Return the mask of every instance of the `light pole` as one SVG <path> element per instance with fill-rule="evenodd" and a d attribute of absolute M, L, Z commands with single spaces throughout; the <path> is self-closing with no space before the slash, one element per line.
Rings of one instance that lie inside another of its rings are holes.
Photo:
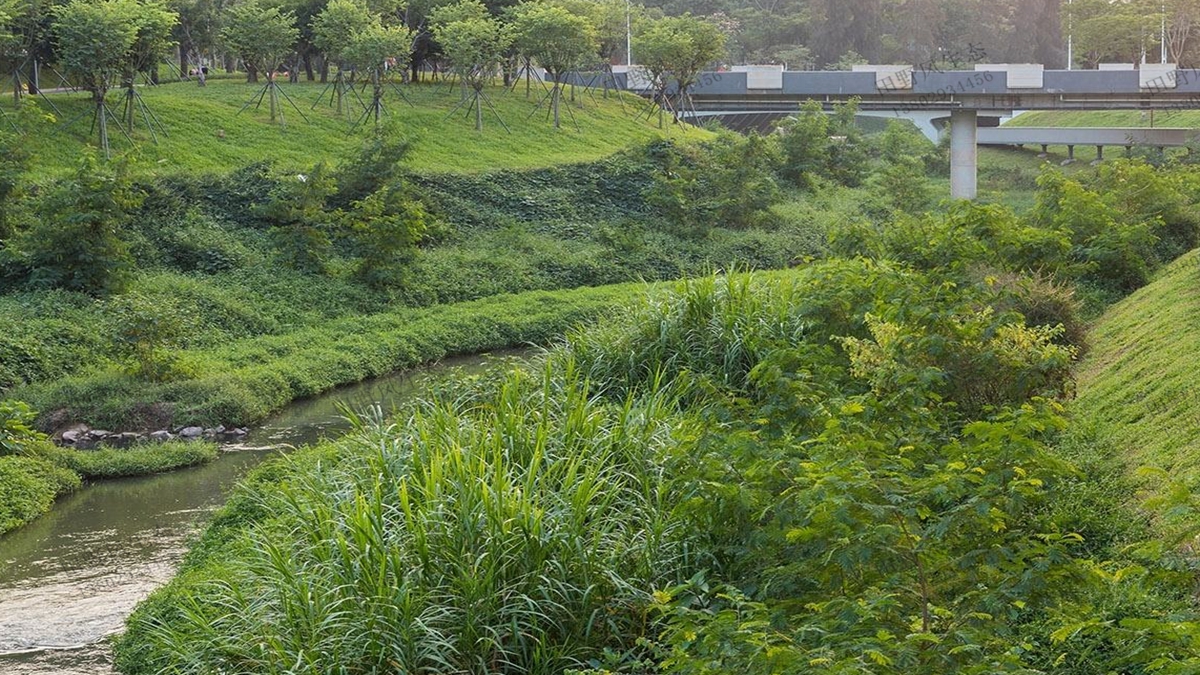
<path fill-rule="evenodd" d="M 1161 39 L 1161 63 L 1166 64 L 1167 62 L 1167 47 L 1166 24 L 1166 17 L 1165 0 L 1162 4 L 1161 27 L 1160 37 Z"/>
<path fill-rule="evenodd" d="M 1074 0 L 1068 0 L 1068 29 L 1067 52 L 1067 70 L 1073 70 L 1073 12 L 1071 8 Z"/>
<path fill-rule="evenodd" d="M 627 12 L 626 16 L 627 22 L 627 65 L 629 66 L 633 65 L 632 44 L 631 15 L 631 8 L 632 0 L 627 0 Z"/>

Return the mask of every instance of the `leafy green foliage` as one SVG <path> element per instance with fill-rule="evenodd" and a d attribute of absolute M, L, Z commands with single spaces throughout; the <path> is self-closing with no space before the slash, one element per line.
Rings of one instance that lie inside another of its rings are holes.
<path fill-rule="evenodd" d="M 373 17 L 365 4 L 354 0 L 333 0 L 314 18 L 312 26 L 315 46 L 337 63 L 339 68 L 346 68 L 351 64 L 345 51 L 354 37 L 367 28 L 372 22 Z"/>
<path fill-rule="evenodd" d="M 292 51 L 300 32 L 295 26 L 296 15 L 266 4 L 260 0 L 245 0 L 232 6 L 227 12 L 220 36 L 225 46 L 238 55 L 256 72 L 262 72 L 271 78 L 274 71 Z"/>
<path fill-rule="evenodd" d="M 574 14 L 564 8 L 545 2 L 534 2 L 517 5 L 510 13 L 515 47 L 525 56 L 532 59 L 547 71 L 552 80 L 551 101 L 555 127 L 560 127 L 559 105 L 562 92 L 562 79 L 565 74 L 590 64 L 598 50 L 596 29 L 586 16 Z"/>
<path fill-rule="evenodd" d="M 129 224 L 131 214 L 143 201 L 144 193 L 132 182 L 125 162 L 110 167 L 100 165 L 93 154 L 88 154 L 80 161 L 73 177 L 52 187 L 37 205 L 37 219 L 33 226 L 21 232 L 10 243 L 8 252 L 16 258 L 15 264 L 32 288 L 58 288 L 103 296 L 122 290 L 127 281 L 130 262 L 124 231 Z"/>
<path fill-rule="evenodd" d="M 328 198 L 336 192 L 336 181 L 324 163 L 315 165 L 308 173 L 285 178 L 279 182 L 267 201 L 259 210 L 259 215 L 274 227 L 275 239 L 284 260 L 295 269 L 310 273 L 322 273 L 331 248 L 330 231 L 336 218 L 326 207 Z"/>
<path fill-rule="evenodd" d="M 57 497 L 80 487 L 80 478 L 75 474 L 48 461 L 32 457 L 16 456 L 0 456 L 0 534 L 21 526 L 47 511 Z"/>
<path fill-rule="evenodd" d="M 96 2 L 85 0 L 73 0 L 55 8 L 53 26 L 61 60 L 66 69 L 80 78 L 99 104 L 103 103 L 107 90 L 116 83 L 129 63 L 128 56 L 138 38 L 140 6 L 136 0 L 103 0 Z"/>
<path fill-rule="evenodd" d="M 186 370 L 182 368 L 177 356 L 172 351 L 179 343 L 186 330 L 186 323 L 193 319 L 182 312 L 172 303 L 163 303 L 138 294 L 125 294 L 116 301 L 115 308 L 119 327 L 114 339 L 122 344 L 134 360 L 133 375 L 155 382 L 163 382 L 186 376 Z"/>
<path fill-rule="evenodd" d="M 43 443 L 46 439 L 45 435 L 36 430 L 33 425 L 36 414 L 29 405 L 21 401 L 8 399 L 0 401 L 0 456 L 25 454 L 31 444 Z"/>
<path fill-rule="evenodd" d="M 355 246 L 359 251 L 360 261 L 358 273 L 369 285 L 376 287 L 398 286 L 403 282 L 404 272 L 429 228 L 430 216 L 411 190 L 401 185 L 384 187 L 354 205 L 345 217 Z"/>
<path fill-rule="evenodd" d="M 835 106 L 833 116 L 826 116 L 820 103 L 811 100 L 802 106 L 799 114 L 781 123 L 782 147 L 784 156 L 783 175 L 798 186 L 810 190 L 821 177 L 849 186 L 859 185 L 867 175 L 869 155 L 866 140 L 854 121 L 858 107 L 856 100 Z"/>
<path fill-rule="evenodd" d="M 689 146 L 664 144 L 653 150 L 661 164 L 653 186 L 646 193 L 646 201 L 661 213 L 675 226 L 694 235 L 702 235 L 715 226 L 742 229 L 762 226 L 770 221 L 769 208 L 781 198 L 774 174 L 779 158 L 772 140 L 754 134 L 745 137 L 731 133 L 722 133 L 712 143 Z"/>

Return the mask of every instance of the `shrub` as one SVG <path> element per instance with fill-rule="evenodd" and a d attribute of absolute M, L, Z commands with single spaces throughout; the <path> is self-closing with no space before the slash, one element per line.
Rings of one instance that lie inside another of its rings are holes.
<path fill-rule="evenodd" d="M 764 225 L 769 219 L 771 206 L 779 200 L 779 191 L 773 175 L 779 158 L 774 139 L 753 134 L 746 138 L 726 131 L 711 143 L 688 146 L 665 144 L 659 149 L 660 172 L 654 177 L 654 185 L 644 193 L 645 200 L 675 227 L 694 236 L 703 234 L 715 226 L 742 229 Z"/>
<path fill-rule="evenodd" d="M 36 224 L 18 235 L 13 244 L 28 275 L 28 284 L 35 288 L 58 288 L 103 296 L 122 290 L 126 284 L 131 263 L 123 234 L 132 213 L 142 202 L 145 194 L 133 185 L 126 164 L 100 164 L 93 154 L 86 154 L 72 177 L 52 187 L 38 202 Z"/>
<path fill-rule="evenodd" d="M 43 443 L 46 439 L 45 435 L 36 430 L 33 426 L 36 414 L 29 405 L 21 401 L 8 399 L 0 401 L 0 456 L 24 454 L 33 445 Z"/>
<path fill-rule="evenodd" d="M 853 101 L 835 106 L 833 116 L 827 116 L 820 102 L 808 101 L 801 108 L 799 114 L 784 121 L 779 127 L 783 154 L 783 175 L 794 184 L 805 189 L 813 189 L 821 177 L 852 187 L 860 185 L 867 175 L 869 161 L 868 144 L 855 122 L 859 103 Z"/>
<path fill-rule="evenodd" d="M 412 191 L 401 185 L 388 185 L 354 203 L 352 210 L 345 215 L 344 221 L 359 257 L 357 275 L 371 286 L 379 288 L 393 287 L 402 284 L 405 271 L 430 226 L 430 216 Z"/>
<path fill-rule="evenodd" d="M 46 460 L 30 457 L 8 455 L 0 457 L 0 534 L 21 526 L 47 511 L 58 496 L 78 488 L 81 484 L 79 476 Z"/>
<path fill-rule="evenodd" d="M 274 227 L 276 244 L 284 259 L 294 269 L 309 273 L 320 273 L 324 271 L 331 247 L 329 233 L 336 217 L 327 209 L 327 200 L 336 191 L 336 182 L 325 165 L 320 162 L 308 173 L 282 179 L 273 190 L 268 201 L 258 208 L 258 214 Z"/>
<path fill-rule="evenodd" d="M 164 443 L 146 443 L 127 448 L 106 448 L 98 450 L 76 451 L 67 451 L 60 457 L 61 463 L 87 479 L 95 479 L 143 476 L 206 463 L 217 459 L 218 449 L 215 443 L 192 441 L 173 441 Z"/>

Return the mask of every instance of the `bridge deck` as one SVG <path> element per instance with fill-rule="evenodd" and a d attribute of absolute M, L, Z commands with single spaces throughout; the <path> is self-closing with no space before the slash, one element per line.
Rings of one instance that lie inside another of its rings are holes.
<path fill-rule="evenodd" d="M 864 110 L 944 110 L 963 109 L 992 112 L 1039 109 L 1107 110 L 1122 109 L 1200 109 L 1200 69 L 1176 70 L 1147 83 L 1139 71 L 1057 70 L 1040 71 L 1041 87 L 1019 86 L 1025 82 L 1010 84 L 1010 73 L 1004 70 L 941 71 L 913 71 L 904 88 L 881 88 L 875 72 L 782 72 L 778 88 L 758 89 L 749 88 L 750 74 L 745 72 L 704 72 L 691 93 L 698 112 L 786 111 L 809 99 L 833 104 L 856 96 Z M 597 86 L 602 78 L 587 73 L 576 76 L 575 84 Z M 627 88 L 628 74 L 617 73 L 609 81 L 618 88 Z"/>

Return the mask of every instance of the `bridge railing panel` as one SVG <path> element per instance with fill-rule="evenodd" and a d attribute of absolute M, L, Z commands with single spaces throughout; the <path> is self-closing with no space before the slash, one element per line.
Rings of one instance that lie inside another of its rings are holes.
<path fill-rule="evenodd" d="M 946 71 L 940 72 L 932 71 L 918 72 L 914 76 L 913 93 L 920 94 L 946 96 L 957 94 L 962 95 L 1001 95 L 1009 93 L 1008 74 L 1003 72 Z"/>
<path fill-rule="evenodd" d="M 875 72 L 833 72 L 829 71 L 807 72 L 796 71 L 783 73 L 783 94 L 788 95 L 811 96 L 818 98 L 829 95 L 852 96 L 861 96 L 874 95 L 879 93 L 876 87 Z"/>
<path fill-rule="evenodd" d="M 1140 92 L 1139 74 L 1135 71 L 1065 70 L 1045 71 L 1044 89 L 1049 93 L 1102 95 L 1111 93 L 1116 94 L 1128 94 Z"/>

